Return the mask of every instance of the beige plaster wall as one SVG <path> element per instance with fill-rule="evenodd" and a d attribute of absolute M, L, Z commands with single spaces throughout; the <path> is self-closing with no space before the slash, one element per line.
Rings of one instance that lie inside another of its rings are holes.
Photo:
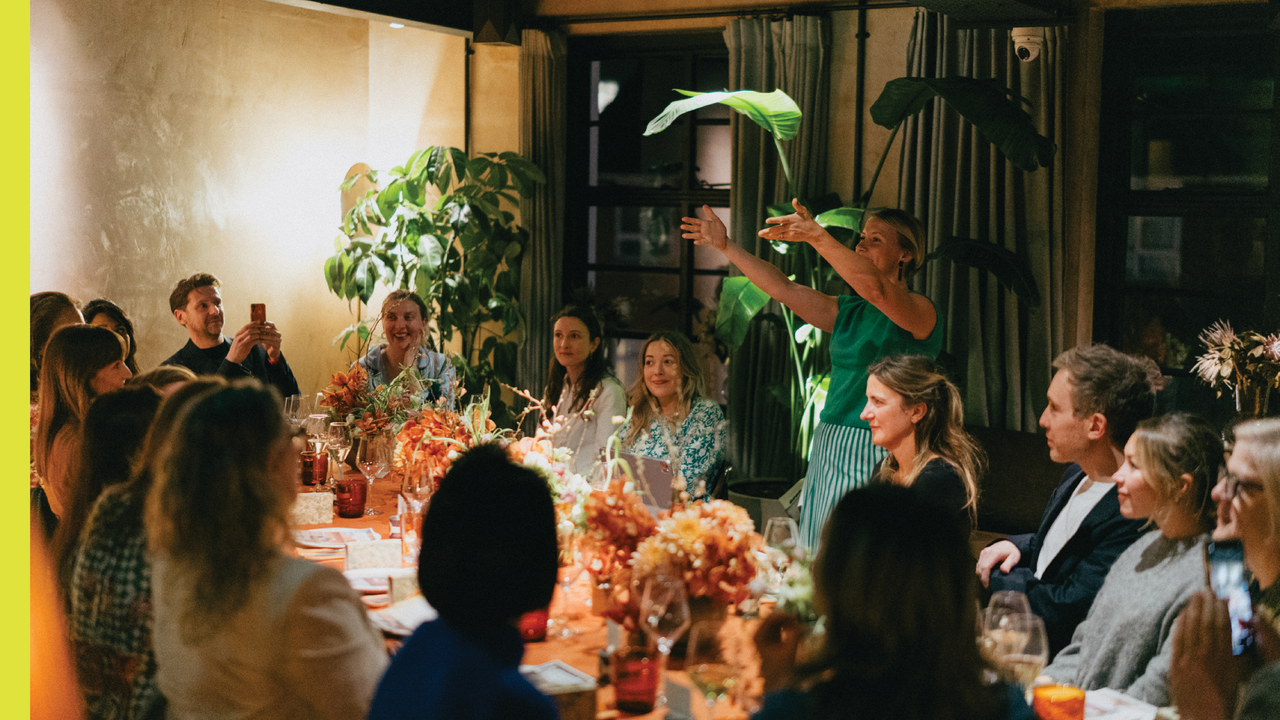
<path fill-rule="evenodd" d="M 33 0 L 31 7 L 31 291 L 59 289 L 83 300 L 106 295 L 122 305 L 135 320 L 141 368 L 153 367 L 185 343 L 186 334 L 169 313 L 167 298 L 175 279 L 201 269 L 221 277 L 230 333 L 248 321 L 248 303 L 263 302 L 285 338 L 283 347 L 304 392 L 317 391 L 348 360 L 330 341 L 351 319 L 348 307 L 327 292 L 321 274 L 322 261 L 333 252 L 340 212 L 338 186 L 350 166 L 361 161 L 384 170 L 425 144 L 464 144 L 464 39 L 412 28 L 393 30 L 383 24 L 255 0 Z"/>

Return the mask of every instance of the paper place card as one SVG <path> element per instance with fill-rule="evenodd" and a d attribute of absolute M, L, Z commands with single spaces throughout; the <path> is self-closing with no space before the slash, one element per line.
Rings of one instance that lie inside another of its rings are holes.
<path fill-rule="evenodd" d="M 370 568 L 401 568 L 401 541 L 393 539 L 358 542 L 345 542 L 345 553 L 344 570 L 352 570 Z"/>
<path fill-rule="evenodd" d="M 665 694 L 667 698 L 667 720 L 692 720 L 691 704 L 691 692 L 689 688 L 668 678 L 665 683 Z"/>
<path fill-rule="evenodd" d="M 436 619 L 439 615 L 426 601 L 421 595 L 414 595 L 408 599 L 379 610 L 368 612 L 369 616 L 372 623 L 381 630 L 391 635 L 400 636 L 409 636 L 423 623 Z"/>
<path fill-rule="evenodd" d="M 522 665 L 519 669 L 521 674 L 542 693 L 551 697 L 556 704 L 562 720 L 593 720 L 596 716 L 596 691 L 597 683 L 595 678 L 559 660 L 553 660 L 536 666 Z"/>
<path fill-rule="evenodd" d="M 419 588 L 417 576 L 417 568 L 403 568 L 396 570 L 389 570 L 389 598 L 391 603 L 399 602 L 419 592 Z"/>
<path fill-rule="evenodd" d="M 299 493 L 292 507 L 292 517 L 295 525 L 304 525 L 332 523 L 334 518 L 334 494 L 326 492 L 311 492 L 307 493 Z"/>

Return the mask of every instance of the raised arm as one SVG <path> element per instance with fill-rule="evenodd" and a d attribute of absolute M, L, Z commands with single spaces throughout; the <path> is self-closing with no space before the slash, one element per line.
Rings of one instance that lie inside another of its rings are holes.
<path fill-rule="evenodd" d="M 886 267 L 877 267 L 871 252 L 861 253 L 845 246 L 828 233 L 797 200 L 793 200 L 794 214 L 765 219 L 772 226 L 759 232 L 760 237 L 772 240 L 809 243 L 863 299 L 870 303 L 918 340 L 923 340 L 931 334 L 937 322 L 936 310 L 925 296 L 909 291 L 906 283 L 896 277 L 898 259 L 910 256 L 901 250 L 895 230 L 883 223 L 873 226 L 869 223 L 863 234 L 869 249 L 883 243 L 885 256 L 889 258 Z"/>
<path fill-rule="evenodd" d="M 707 205 L 703 205 L 706 220 L 688 217 L 682 218 L 683 238 L 695 240 L 695 244 L 710 246 L 718 250 L 752 282 L 774 299 L 782 303 L 811 325 L 825 332 L 833 332 L 838 314 L 838 303 L 836 298 L 790 280 L 776 266 L 730 242 L 724 224 Z"/>

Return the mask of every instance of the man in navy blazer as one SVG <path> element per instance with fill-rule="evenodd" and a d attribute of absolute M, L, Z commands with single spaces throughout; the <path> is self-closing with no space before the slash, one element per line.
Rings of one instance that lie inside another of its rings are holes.
<path fill-rule="evenodd" d="M 1101 344 L 1067 350 L 1053 362 L 1057 371 L 1048 390 L 1048 404 L 1038 422 L 1045 430 L 1052 460 L 1071 464 L 1052 495 L 1037 533 L 1011 536 L 983 549 L 976 568 L 980 578 L 992 591 L 1011 590 L 1025 592 L 1033 612 L 1045 621 L 1052 657 L 1070 642 L 1075 627 L 1084 619 L 1114 560 L 1142 534 L 1147 521 L 1125 519 L 1120 513 L 1116 487 L 1111 478 L 1123 462 L 1123 447 L 1139 421 L 1154 413 L 1155 393 L 1162 383 L 1159 369 L 1152 360 L 1127 355 Z"/>

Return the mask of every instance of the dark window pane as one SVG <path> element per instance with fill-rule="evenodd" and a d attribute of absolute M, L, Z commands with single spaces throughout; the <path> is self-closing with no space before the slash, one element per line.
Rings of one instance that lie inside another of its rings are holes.
<path fill-rule="evenodd" d="M 728 61 L 726 57 L 718 57 L 712 58 L 702 57 L 697 59 L 695 66 L 696 82 L 695 91 L 707 92 L 742 89 L 728 87 L 729 78 L 728 73 Z M 700 109 L 696 113 L 697 119 L 726 119 L 730 117 L 731 109 L 723 104 L 717 103 Z"/>
<path fill-rule="evenodd" d="M 610 303 L 618 312 L 620 317 L 618 330 L 649 333 L 661 330 L 681 328 L 682 324 L 679 284 L 679 276 L 675 274 L 628 272 L 592 271 L 588 273 L 588 283 L 594 290 L 599 301 Z"/>
<path fill-rule="evenodd" d="M 697 156 L 696 161 L 696 177 L 702 187 L 713 187 L 719 189 L 728 189 L 731 182 L 731 166 L 732 154 L 730 129 L 729 125 L 699 125 L 696 129 Z"/>
<path fill-rule="evenodd" d="M 615 376 L 622 382 L 623 386 L 629 390 L 640 375 L 640 358 L 646 341 L 642 339 L 633 339 L 625 338 L 616 341 L 614 356 L 614 368 Z"/>
<path fill-rule="evenodd" d="M 1268 118 L 1255 116 L 1237 117 L 1166 116 L 1135 117 L 1132 129 L 1132 167 L 1131 190 L 1158 190 L 1170 188 L 1224 189 L 1265 189 L 1268 185 L 1268 159 L 1270 155 L 1271 122 Z"/>
<path fill-rule="evenodd" d="M 649 121 L 680 96 L 672 91 L 685 76 L 684 59 L 676 57 L 634 57 L 599 61 L 591 97 L 595 99 L 599 122 L 599 150 L 597 164 L 590 170 L 598 173 L 598 184 L 602 186 L 659 187 L 678 189 L 683 186 L 685 170 L 685 117 L 663 132 L 645 138 L 644 131 Z"/>
<path fill-rule="evenodd" d="M 1278 48 L 1275 35 L 1255 34 L 1246 36 L 1158 37 L 1135 41 L 1135 74 L 1132 87 L 1135 107 L 1139 114 L 1182 110 L 1226 112 L 1242 110 L 1268 110 L 1273 106 L 1274 58 Z"/>
<path fill-rule="evenodd" d="M 1265 265 L 1266 221 L 1262 218 L 1232 217 L 1147 217 L 1129 217 L 1125 275 L 1128 285 L 1146 288 L 1178 289 L 1255 298 L 1260 307 Z"/>
<path fill-rule="evenodd" d="M 681 207 L 590 206 L 589 211 L 588 261 L 593 264 L 646 266 L 651 267 L 680 267 L 680 244 L 686 242 L 680 236 Z"/>
<path fill-rule="evenodd" d="M 1212 299 L 1139 294 L 1131 293 L 1125 297 L 1122 308 L 1121 347 L 1123 351 L 1149 357 L 1165 368 L 1176 370 L 1190 370 L 1195 363 L 1197 356 L 1205 352 L 1198 339 L 1201 332 L 1211 324 L 1221 319 L 1229 321 L 1236 330 L 1262 330 L 1262 303 L 1223 299 Z"/>

